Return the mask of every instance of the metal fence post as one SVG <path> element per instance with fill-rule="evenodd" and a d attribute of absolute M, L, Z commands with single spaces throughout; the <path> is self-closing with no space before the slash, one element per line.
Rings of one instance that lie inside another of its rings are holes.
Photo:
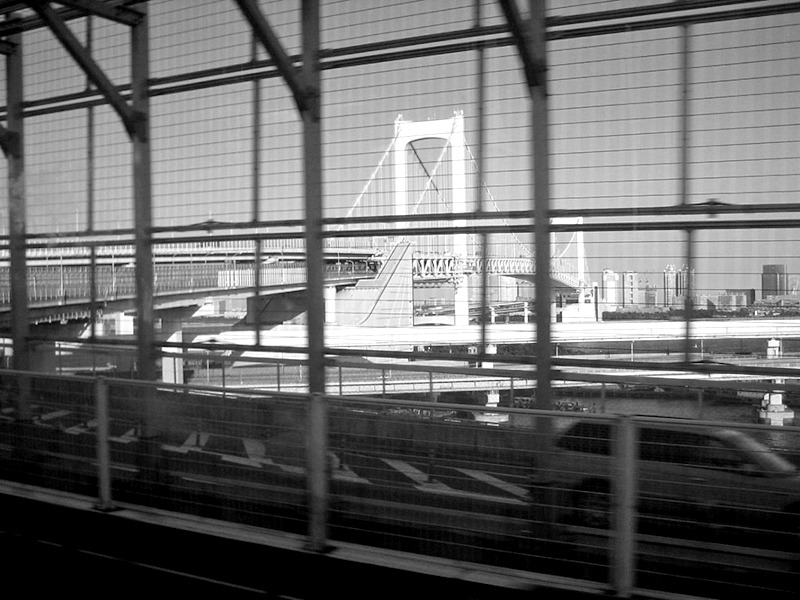
<path fill-rule="evenodd" d="M 97 428 L 96 432 L 98 472 L 98 491 L 99 497 L 96 508 L 103 511 L 112 510 L 114 507 L 111 500 L 111 486 L 109 434 L 108 383 L 101 377 L 96 380 L 95 387 L 95 393 Z"/>
<path fill-rule="evenodd" d="M 328 447 L 327 418 L 324 394 L 312 392 L 309 396 L 309 416 L 307 440 L 306 444 L 308 472 L 307 486 L 309 494 L 309 548 L 313 551 L 319 552 L 324 551 L 327 547 L 328 475 L 328 464 L 327 457 Z"/>
<path fill-rule="evenodd" d="M 703 419 L 704 413 L 704 391 L 702 388 L 697 391 L 697 419 Z"/>
<path fill-rule="evenodd" d="M 616 469 L 613 488 L 614 510 L 613 518 L 614 528 L 612 532 L 613 540 L 611 583 L 617 598 L 630 598 L 634 583 L 635 530 L 636 514 L 635 504 L 636 498 L 636 480 L 637 438 L 634 422 L 628 415 L 619 417 L 617 435 L 615 439 L 614 458 Z"/>

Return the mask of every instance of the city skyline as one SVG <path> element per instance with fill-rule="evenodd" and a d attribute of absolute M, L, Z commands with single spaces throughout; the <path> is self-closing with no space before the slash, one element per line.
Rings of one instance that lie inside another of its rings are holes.
<path fill-rule="evenodd" d="M 685 296 L 682 292 L 686 286 L 687 264 L 677 269 L 675 265 L 667 264 L 662 273 L 643 273 L 627 270 L 618 271 L 611 268 L 604 269 L 597 281 L 593 281 L 593 288 L 598 292 L 598 301 L 624 308 L 627 305 L 651 305 L 644 299 L 647 289 L 657 289 L 658 298 L 652 305 L 682 308 Z M 752 296 L 750 305 L 759 300 L 777 299 L 781 297 L 794 296 L 800 297 L 798 290 L 800 286 L 800 274 L 789 271 L 786 264 L 764 264 L 760 273 L 758 285 L 740 287 L 733 286 L 712 290 L 693 287 L 693 296 L 697 299 L 734 294 L 744 294 Z M 627 302 L 618 294 L 622 287 L 620 277 L 625 275 L 636 279 L 640 302 Z M 654 282 L 659 274 L 661 278 Z"/>
<path fill-rule="evenodd" d="M 626 33 L 622 38 L 556 39 L 548 43 L 551 157 L 551 206 L 555 208 L 649 207 L 679 204 L 679 145 L 681 29 L 671 27 Z M 792 41 L 798 37 L 800 17 L 795 14 L 693 25 L 689 28 L 688 201 L 694 204 L 712 199 L 728 204 L 795 202 L 797 197 L 800 124 L 790 100 L 800 85 L 800 51 Z M 325 117 L 323 121 L 324 209 L 326 216 L 342 216 L 349 209 L 390 143 L 397 114 L 414 121 L 443 118 L 463 109 L 468 143 L 477 150 L 477 55 L 469 53 L 406 60 L 407 70 L 381 64 L 324 72 Z M 152 97 L 155 225 L 248 221 L 253 215 L 252 172 L 253 83 L 233 81 L 212 95 L 190 90 Z M 59 113 L 26 118 L 29 232 L 79 231 L 87 226 L 86 140 L 74 133 L 87 125 L 87 111 L 71 111 L 68 121 Z M 526 116 L 527 96 L 514 47 L 499 47 L 486 50 L 487 101 L 484 154 L 486 183 L 500 210 L 530 209 L 530 133 Z M 155 81 L 175 75 L 177 63 L 190 70 L 245 63 L 251 59 L 250 37 L 241 15 L 210 2 L 173 5 L 152 2 L 152 75 Z M 261 81 L 261 126 L 263 130 L 259 218 L 266 219 L 302 218 L 300 120 L 292 116 L 292 95 L 278 77 Z M 700 289 L 724 289 L 730 280 L 741 288 L 760 273 L 760 264 L 792 261 L 797 237 L 789 228 L 696 232 L 693 259 Z M 94 108 L 96 137 L 94 196 L 94 227 L 122 227 L 131 225 L 129 145 L 116 115 L 107 107 Z M 595 271 L 622 258 L 637 272 L 658 273 L 665 262 L 682 263 L 686 252 L 684 234 L 679 231 L 612 233 L 586 235 L 587 256 Z M 80 70 L 45 30 L 33 32 L 26 46 L 29 100 L 79 90 Z M 387 33 L 378 24 L 410 18 L 389 1 L 349 17 L 341 27 L 323 32 L 323 46 L 335 47 L 345 40 L 374 40 Z M 127 80 L 128 58 L 107 42 L 119 25 L 95 24 L 93 53 L 114 82 Z M 428 13 L 426 31 L 443 31 L 454 23 L 472 24 L 472 7 L 454 3 Z M 291 26 L 291 11 L 270 11 L 274 26 L 289 53 L 300 48 L 299 32 Z M 209 25 L 194 36 L 174 35 L 181 17 L 206 21 Z M 501 22 L 497 5 L 485 2 L 484 24 Z M 552 15 L 580 11 L 580 3 L 549 6 Z M 85 24 L 80 20 L 69 23 L 78 38 L 86 37 Z M 6 216 L 7 193 L 0 191 L 0 208 Z M 387 197 L 382 209 L 391 214 L 392 203 Z M 743 125 L 729 128 L 730 118 Z"/>

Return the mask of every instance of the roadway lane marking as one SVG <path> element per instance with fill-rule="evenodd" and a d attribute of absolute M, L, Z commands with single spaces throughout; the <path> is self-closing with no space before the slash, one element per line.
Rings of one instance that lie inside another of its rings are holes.
<path fill-rule="evenodd" d="M 192 431 L 182 445 L 178 446 L 166 444 L 161 447 L 167 450 L 186 454 L 191 451 L 201 451 L 208 441 L 211 434 Z"/>
<path fill-rule="evenodd" d="M 332 478 L 342 480 L 361 483 L 372 484 L 372 482 L 362 477 L 355 472 L 347 465 L 340 464 L 334 468 L 332 472 Z"/>
<path fill-rule="evenodd" d="M 131 428 L 124 433 L 120 436 L 109 437 L 109 440 L 114 441 L 120 443 L 125 443 L 125 444 L 133 442 L 137 440 L 135 428 Z"/>
<path fill-rule="evenodd" d="M 77 425 L 64 429 L 64 433 L 75 434 L 80 434 L 89 431 L 89 430 L 97 427 L 98 421 L 94 419 L 78 425 Z"/>
<path fill-rule="evenodd" d="M 193 431 L 189 435 L 185 442 L 182 444 L 181 448 L 191 449 L 205 446 L 210 438 L 210 434 L 208 433 L 197 432 Z"/>
<path fill-rule="evenodd" d="M 527 497 L 528 493 L 526 489 L 520 486 L 504 481 L 485 472 L 477 470 L 461 468 L 455 468 L 455 470 L 459 471 L 469 476 L 482 482 L 498 488 L 512 495 L 520 497 Z"/>
<path fill-rule="evenodd" d="M 454 489 L 440 482 L 432 480 L 428 474 L 418 469 L 407 462 L 393 459 L 381 458 L 381 460 L 413 481 L 418 489 L 426 491 L 455 492 Z"/>
<path fill-rule="evenodd" d="M 418 484 L 427 484 L 430 480 L 429 475 L 418 469 L 407 462 L 394 459 L 381 458 L 380 460 L 387 464 L 413 481 Z"/>
<path fill-rule="evenodd" d="M 264 443 L 259 440 L 248 438 L 241 438 L 248 458 L 243 460 L 251 461 L 243 464 L 255 464 L 259 466 L 271 466 L 280 468 L 286 472 L 305 474 L 305 468 L 287 465 L 274 462 L 271 458 L 266 458 L 266 447 Z"/>
<path fill-rule="evenodd" d="M 65 416 L 71 414 L 72 411 L 66 410 L 59 410 L 41 415 L 38 418 L 39 421 L 48 421 L 57 418 Z"/>
<path fill-rule="evenodd" d="M 233 455 L 224 454 L 220 456 L 222 461 L 228 462 L 240 465 L 261 468 L 262 466 L 261 461 L 242 457 Z"/>
<path fill-rule="evenodd" d="M 266 456 L 266 449 L 264 443 L 256 439 L 244 438 L 242 440 L 248 458 L 252 460 L 263 458 Z"/>
<path fill-rule="evenodd" d="M 503 504 L 519 506 L 527 506 L 527 502 L 516 498 L 510 498 L 506 496 L 496 496 L 472 492 L 467 492 L 447 487 L 442 484 L 436 485 L 417 486 L 416 488 L 434 493 L 445 494 L 451 496 L 456 496 L 460 498 L 469 498 L 486 501 L 498 504 Z"/>

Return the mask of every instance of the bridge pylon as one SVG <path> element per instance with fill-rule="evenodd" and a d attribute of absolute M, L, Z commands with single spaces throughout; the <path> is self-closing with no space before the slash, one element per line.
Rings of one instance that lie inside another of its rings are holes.
<path fill-rule="evenodd" d="M 395 137 L 393 151 L 394 169 L 395 215 L 400 216 L 409 214 L 407 182 L 407 146 L 415 141 L 427 139 L 443 139 L 450 148 L 452 173 L 451 178 L 451 205 L 453 213 L 462 213 L 467 211 L 466 141 L 464 131 L 463 111 L 459 110 L 449 119 L 414 122 L 404 120 L 401 113 L 395 121 Z M 455 284 L 455 325 L 465 325 L 469 324 L 469 289 L 468 276 L 457 277 Z M 453 236 L 453 255 L 457 263 L 467 257 L 467 233 L 460 233 Z M 453 221 L 454 227 L 465 228 L 467 222 L 460 219 Z M 396 227 L 400 229 L 409 227 L 407 222 L 397 222 Z"/>

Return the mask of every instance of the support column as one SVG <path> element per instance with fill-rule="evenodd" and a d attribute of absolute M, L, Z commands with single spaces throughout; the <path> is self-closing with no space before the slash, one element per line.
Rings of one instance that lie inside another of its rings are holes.
<path fill-rule="evenodd" d="M 21 371 L 30 371 L 29 341 L 29 318 L 26 249 L 26 213 L 23 112 L 23 74 L 22 37 L 19 33 L 6 38 L 15 48 L 6 56 L 7 130 L 4 134 L 5 141 L 3 149 L 8 158 L 8 184 L 11 308 L 12 320 L 11 327 L 13 352 L 11 368 Z M 19 377 L 15 400 L 18 420 L 26 421 L 31 419 L 29 381 L 27 377 Z"/>
<path fill-rule="evenodd" d="M 531 198 L 534 217 L 533 230 L 535 249 L 536 386 L 535 409 L 552 409 L 551 372 L 551 321 L 552 309 L 550 265 L 549 162 L 545 9 L 543 0 L 529 0 L 527 22 L 522 18 L 515 0 L 500 0 L 501 7 L 514 37 L 524 68 L 531 104 L 532 185 Z M 547 458 L 552 450 L 552 421 L 547 418 L 537 419 L 536 449 L 538 461 L 531 486 L 532 501 L 544 507 L 539 520 L 541 531 L 536 533 L 546 539 L 553 535 L 555 496 Z"/>
<path fill-rule="evenodd" d="M 165 354 L 162 358 L 162 379 L 165 383 L 184 384 L 184 362 L 182 349 L 168 347 L 164 349 Z M 168 342 L 179 343 L 183 343 L 182 329 L 179 328 L 169 333 L 167 340 Z"/>
<path fill-rule="evenodd" d="M 494 344 L 485 344 L 485 355 L 497 355 L 497 346 Z M 494 368 L 494 362 L 489 360 L 483 361 L 482 367 L 487 368 Z"/>
<path fill-rule="evenodd" d="M 149 76 L 149 43 L 147 6 L 143 4 L 137 7 L 144 14 L 142 20 L 132 27 L 131 61 L 132 65 L 132 108 L 135 126 L 132 134 L 133 150 L 133 173 L 136 258 L 135 273 L 137 288 L 137 325 L 139 362 L 138 367 L 140 379 L 155 380 L 154 335 L 154 273 L 152 255 L 152 208 L 151 163 L 148 80 Z"/>
<path fill-rule="evenodd" d="M 399 143 L 401 134 L 403 127 L 403 119 L 402 114 L 395 119 L 395 142 L 393 150 L 394 172 L 395 215 L 408 215 L 407 188 L 407 169 L 405 156 L 406 148 L 406 143 Z M 406 228 L 409 224 L 405 222 L 397 222 L 396 229 Z"/>
<path fill-rule="evenodd" d="M 337 311 L 336 304 L 336 286 L 326 286 L 324 289 L 325 313 L 325 323 L 335 323 Z"/>
<path fill-rule="evenodd" d="M 689 71 L 690 41 L 688 25 L 684 24 L 681 27 L 681 86 L 680 123 L 681 140 L 680 157 L 679 186 L 680 204 L 686 207 L 689 203 L 688 182 L 689 141 L 689 94 L 690 88 Z M 693 257 L 693 229 L 686 228 L 686 256 L 687 272 L 686 287 L 684 293 L 684 312 L 685 324 L 684 347 L 684 361 L 688 364 L 691 360 L 691 344 L 693 297 L 694 292 L 692 279 Z"/>
<path fill-rule="evenodd" d="M 308 433 L 306 439 L 309 524 L 309 550 L 323 552 L 327 546 L 328 473 L 327 466 L 327 414 L 325 398 L 324 343 L 325 310 L 324 287 L 324 264 L 322 218 L 321 84 L 319 55 L 320 33 L 319 0 L 302 0 L 302 68 L 296 68 L 273 32 L 255 0 L 235 0 L 258 38 L 267 50 L 284 80 L 292 92 L 303 122 L 304 180 L 305 202 L 305 229 L 308 307 L 307 331 L 308 335 L 309 406 Z"/>
<path fill-rule="evenodd" d="M 151 179 L 150 112 L 148 87 L 149 71 L 149 39 L 147 5 L 142 3 L 138 8 L 142 14 L 141 20 L 132 26 L 131 45 L 132 85 L 131 94 L 132 126 L 130 133 L 133 145 L 133 176 L 135 247 L 135 277 L 137 288 L 136 312 L 137 318 L 137 360 L 138 378 L 147 381 L 157 380 L 156 366 L 154 308 L 154 271 L 152 249 L 152 198 Z M 142 417 L 141 437 L 146 440 L 142 473 L 154 484 L 158 476 L 156 438 L 162 426 L 155 388 L 146 388 Z"/>
<path fill-rule="evenodd" d="M 132 315 L 121 312 L 113 314 L 114 330 L 114 335 L 127 335 L 132 336 L 135 332 L 135 320 Z"/>
<path fill-rule="evenodd" d="M 307 445 L 308 459 L 309 527 L 309 550 L 321 552 L 327 548 L 329 487 L 327 463 L 328 431 L 328 418 L 325 400 L 324 335 L 325 304 L 324 293 L 324 261 L 322 220 L 323 214 L 322 183 L 321 84 L 319 56 L 320 32 L 319 0 L 302 0 L 302 21 L 303 57 L 302 74 L 306 89 L 305 103 L 301 110 L 304 126 L 304 173 L 308 293 L 308 335 L 310 411 Z"/>
<path fill-rule="evenodd" d="M 535 255 L 536 313 L 536 371 L 537 381 L 536 408 L 552 409 L 551 386 L 551 297 L 550 258 L 549 169 L 549 130 L 546 81 L 545 16 L 544 2 L 530 0 L 530 41 L 526 46 L 527 55 L 531 57 L 531 73 L 528 81 L 531 104 L 533 159 L 532 163 L 533 177 L 533 198 Z"/>
<path fill-rule="evenodd" d="M 454 296 L 454 325 L 461 327 L 469 325 L 469 288 L 467 275 L 461 275 L 456 278 Z"/>

